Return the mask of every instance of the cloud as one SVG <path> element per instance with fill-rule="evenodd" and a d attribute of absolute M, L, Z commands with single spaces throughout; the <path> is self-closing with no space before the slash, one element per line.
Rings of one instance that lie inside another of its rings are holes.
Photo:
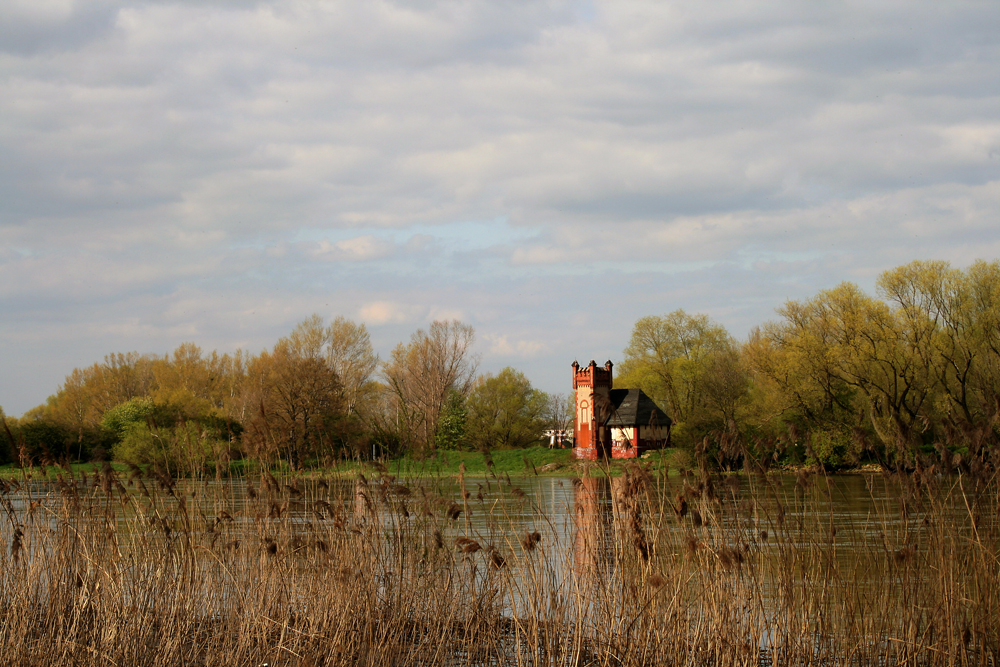
<path fill-rule="evenodd" d="M 0 402 L 13 415 L 42 401 L 66 372 L 114 349 L 169 349 L 189 335 L 205 348 L 267 347 L 309 313 L 353 314 L 373 327 L 383 353 L 430 319 L 458 317 L 477 326 L 488 366 L 526 360 L 534 381 L 566 375 L 563 357 L 616 358 L 636 317 L 681 308 L 709 313 L 740 334 L 769 316 L 780 303 L 849 278 L 869 287 L 879 271 L 916 258 L 945 258 L 959 266 L 1000 256 L 1000 49 L 1000 15 L 990 3 L 760 4 L 566 0 L 507 3 L 324 2 L 51 2 L 11 3 L 0 26 L 0 303 L 1 364 L 10 369 Z"/>
<path fill-rule="evenodd" d="M 547 346 L 543 342 L 534 340 L 520 340 L 510 341 L 508 336 L 504 335 L 489 334 L 484 337 L 489 345 L 489 353 L 493 355 L 508 357 L 532 358 L 545 350 Z"/>
<path fill-rule="evenodd" d="M 460 308 L 435 306 L 430 308 L 429 312 L 427 317 L 428 321 L 444 321 L 457 320 L 461 321 L 466 319 L 466 311 Z"/>
<path fill-rule="evenodd" d="M 376 325 L 408 323 L 417 321 L 425 310 L 419 306 L 383 301 L 377 301 L 362 305 L 359 311 L 359 318 L 364 322 Z"/>
<path fill-rule="evenodd" d="M 371 235 L 365 235 L 331 243 L 322 240 L 306 251 L 307 255 L 317 259 L 335 261 L 361 262 L 376 259 L 381 259 L 391 256 L 396 248 L 391 240 Z"/>

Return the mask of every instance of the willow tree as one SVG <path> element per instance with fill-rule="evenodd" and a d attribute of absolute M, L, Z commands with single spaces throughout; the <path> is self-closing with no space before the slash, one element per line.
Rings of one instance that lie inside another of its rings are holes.
<path fill-rule="evenodd" d="M 737 405 L 747 392 L 747 378 L 739 359 L 738 347 L 723 326 L 711 321 L 705 314 L 690 315 L 681 309 L 663 316 L 648 316 L 637 320 L 615 380 L 615 386 L 640 388 L 658 404 L 675 421 L 674 440 L 681 443 L 702 437 L 709 430 L 733 429 Z"/>
<path fill-rule="evenodd" d="M 883 273 L 878 280 L 879 293 L 897 309 L 913 349 L 930 368 L 943 395 L 941 417 L 964 429 L 992 421 L 1000 408 L 1000 262 L 977 261 L 966 271 L 951 268 L 946 261 L 917 261 Z"/>
<path fill-rule="evenodd" d="M 970 452 L 979 453 L 987 440 L 993 442 L 1000 404 L 1000 262 L 976 262 L 966 271 L 954 269 L 945 261 L 916 261 L 882 273 L 877 282 L 878 296 L 871 297 L 849 282 L 804 301 L 790 301 L 777 311 L 783 320 L 763 325 L 748 342 L 746 358 L 759 383 L 775 388 L 776 405 L 783 421 L 812 432 L 840 433 L 840 437 L 867 444 L 870 437 L 893 465 L 911 463 L 917 455 L 939 449 L 968 447 Z"/>
<path fill-rule="evenodd" d="M 789 375 L 795 379 L 786 386 L 799 396 L 820 397 L 822 403 L 799 403 L 813 423 L 826 418 L 842 422 L 841 433 L 853 426 L 868 426 L 893 458 L 906 457 L 920 442 L 928 411 L 932 408 L 935 379 L 930 359 L 917 348 L 923 332 L 915 333 L 900 312 L 885 302 L 867 295 L 853 283 L 844 283 L 833 289 L 822 291 L 813 299 L 803 302 L 789 302 L 778 312 L 785 317 L 785 322 L 770 329 L 772 337 L 796 368 Z"/>

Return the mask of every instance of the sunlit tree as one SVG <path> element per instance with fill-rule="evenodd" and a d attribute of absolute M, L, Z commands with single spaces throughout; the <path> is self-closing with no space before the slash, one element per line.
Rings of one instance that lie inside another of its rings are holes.
<path fill-rule="evenodd" d="M 548 397 L 545 393 L 533 388 L 527 377 L 519 371 L 507 366 L 495 376 L 490 374 L 480 376 L 476 381 L 467 401 L 468 411 L 467 433 L 470 440 L 477 448 L 484 451 L 524 447 L 538 443 L 542 440 L 548 407 Z"/>
<path fill-rule="evenodd" d="M 740 367 L 733 357 L 734 342 L 726 330 L 703 314 L 689 315 L 681 309 L 664 316 L 645 316 L 636 322 L 623 360 L 615 377 L 615 386 L 641 389 L 662 407 L 674 421 L 674 440 L 680 444 L 689 444 L 703 436 L 706 430 L 718 429 L 722 422 L 721 410 L 734 411 L 733 401 L 738 399 L 725 394 L 744 389 L 734 378 L 725 376 Z M 716 373 L 714 384 L 707 381 L 710 373 Z M 727 381 L 731 386 L 723 391 L 723 386 Z"/>
<path fill-rule="evenodd" d="M 299 346 L 294 339 L 286 338 L 279 341 L 271 352 L 263 352 L 249 362 L 247 387 L 248 397 L 257 402 L 257 411 L 250 416 L 246 425 L 246 437 L 259 456 L 266 459 L 285 458 L 294 469 L 300 467 L 307 458 L 332 455 L 334 423 L 343 415 L 343 404 L 340 398 L 340 384 L 336 374 L 323 358 L 307 355 L 307 349 Z"/>
<path fill-rule="evenodd" d="M 476 335 L 472 326 L 456 321 L 434 321 L 427 331 L 420 329 L 412 335 L 409 345 L 400 344 L 393 351 L 382 371 L 386 382 L 398 399 L 396 408 L 402 439 L 415 451 L 433 451 L 439 417 L 451 389 L 467 396 L 471 387 L 478 363 L 471 349 Z"/>

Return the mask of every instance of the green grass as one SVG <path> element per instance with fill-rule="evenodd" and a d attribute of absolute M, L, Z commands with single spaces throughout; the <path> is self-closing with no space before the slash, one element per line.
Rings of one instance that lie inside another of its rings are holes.
<path fill-rule="evenodd" d="M 546 447 L 532 447 L 523 449 L 497 450 L 490 453 L 493 465 L 488 467 L 485 456 L 479 452 L 450 451 L 440 450 L 432 457 L 417 459 L 409 456 L 381 461 L 388 473 L 400 478 L 451 476 L 459 474 L 464 464 L 465 475 L 482 477 L 507 475 L 513 477 L 531 475 L 564 477 L 582 475 L 585 468 L 590 476 L 620 475 L 627 464 L 636 460 L 616 460 L 606 463 L 591 463 L 588 468 L 585 463 L 574 459 L 572 449 L 550 449 Z M 364 472 L 373 468 L 371 461 L 347 462 L 333 469 L 327 468 L 306 473 L 350 475 L 360 471 Z M 677 469 L 673 450 L 664 450 L 641 462 L 656 471 L 666 464 L 673 470 Z"/>
<path fill-rule="evenodd" d="M 34 466 L 30 468 L 22 468 L 13 462 L 0 466 L 0 479 L 24 479 L 26 475 L 36 478 L 53 477 L 59 473 L 66 473 L 65 469 L 59 466 Z M 70 463 L 70 469 L 74 475 L 84 472 L 90 473 L 99 472 L 104 464 L 97 462 L 89 462 L 83 463 Z M 119 473 L 128 472 L 128 466 L 120 463 L 112 463 L 112 468 Z"/>
<path fill-rule="evenodd" d="M 502 476 L 582 476 L 585 467 L 589 476 L 621 475 L 626 465 L 635 461 L 626 460 L 586 464 L 573 458 L 572 448 L 555 449 L 540 446 L 522 449 L 498 450 L 491 452 L 493 467 L 489 467 L 482 452 L 453 451 L 439 450 L 434 456 L 420 459 L 407 455 L 399 458 L 379 461 L 389 473 L 399 478 L 450 476 L 458 475 L 464 465 L 465 474 L 473 477 Z M 346 461 L 334 467 L 312 466 L 297 473 L 306 476 L 354 476 L 358 471 L 366 473 L 374 468 L 371 461 Z M 57 466 L 23 468 L 11 463 L 0 466 L 0 479 L 24 479 L 27 474 L 34 479 L 52 477 L 66 470 Z M 258 475 L 263 466 L 257 459 L 246 458 L 229 462 L 225 476 L 239 476 Z M 656 471 L 666 464 L 673 470 L 679 469 L 675 450 L 667 449 L 641 462 Z M 96 462 L 70 464 L 73 475 L 99 472 L 104 464 Z M 273 474 L 295 475 L 285 461 L 267 467 Z M 129 467 L 121 463 L 112 463 L 112 468 L 119 473 L 129 473 Z M 212 478 L 215 472 L 211 464 L 204 474 Z"/>
<path fill-rule="evenodd" d="M 305 471 L 304 475 L 352 475 L 358 472 L 365 472 L 384 465 L 388 473 L 400 478 L 450 476 L 459 474 L 463 466 L 466 474 L 472 476 L 504 475 L 517 476 L 544 474 L 559 476 L 578 474 L 573 466 L 576 462 L 573 458 L 571 449 L 550 449 L 546 447 L 534 447 L 522 449 L 502 450 L 490 452 L 494 467 L 489 467 L 483 454 L 476 452 L 439 450 L 435 455 L 421 459 L 406 455 L 400 458 L 383 460 L 373 465 L 372 461 L 347 461 L 333 468 L 319 468 Z M 538 470 L 549 465 L 547 471 Z"/>

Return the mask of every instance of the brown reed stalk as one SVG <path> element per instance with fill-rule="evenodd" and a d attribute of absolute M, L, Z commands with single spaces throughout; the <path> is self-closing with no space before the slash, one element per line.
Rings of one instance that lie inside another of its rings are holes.
<path fill-rule="evenodd" d="M 60 474 L 53 481 L 25 481 L 31 495 L 14 485 L 0 485 L 4 548 L 0 554 L 0 664 L 160 665 L 400 665 L 743 665 L 996 664 L 1000 644 L 1000 534 L 997 478 L 984 472 L 948 477 L 926 472 L 868 478 L 869 498 L 844 497 L 839 480 L 811 472 L 793 478 L 772 474 L 654 477 L 637 465 L 618 478 L 586 478 L 566 487 L 575 498 L 564 519 L 549 515 L 526 493 L 509 482 L 485 484 L 477 496 L 464 495 L 456 479 L 399 481 L 383 469 L 370 479 L 323 485 L 262 471 L 258 494 L 247 480 L 167 479 L 164 472 L 131 471 L 126 479 L 108 468 L 91 477 Z M 864 512 L 844 513 L 847 503 L 864 503 Z"/>

